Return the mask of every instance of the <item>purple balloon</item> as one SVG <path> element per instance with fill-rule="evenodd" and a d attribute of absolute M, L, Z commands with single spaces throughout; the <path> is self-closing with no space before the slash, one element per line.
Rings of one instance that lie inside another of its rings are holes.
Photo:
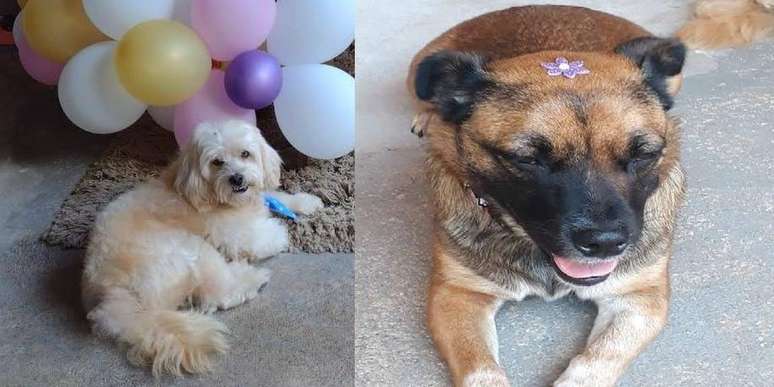
<path fill-rule="evenodd" d="M 282 70 L 277 59 L 271 55 L 261 51 L 251 50 L 240 54 L 231 62 L 226 71 L 225 78 L 225 86 L 227 94 L 236 105 L 249 109 L 259 109 L 270 105 L 279 94 L 282 84 Z"/>

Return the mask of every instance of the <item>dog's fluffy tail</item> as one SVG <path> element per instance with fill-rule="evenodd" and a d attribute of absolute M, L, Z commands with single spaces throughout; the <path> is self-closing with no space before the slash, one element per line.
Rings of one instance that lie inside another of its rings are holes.
<path fill-rule="evenodd" d="M 713 49 L 743 46 L 774 35 L 774 14 L 762 5 L 752 0 L 721 1 L 715 0 L 705 0 L 697 2 L 696 11 L 696 18 L 685 24 L 676 34 L 688 47 L 695 49 Z"/>
<path fill-rule="evenodd" d="M 203 373 L 212 370 L 214 357 L 225 352 L 228 347 L 226 339 L 227 329 L 223 324 L 210 316 L 192 311 L 165 310 L 161 309 L 151 310 L 145 309 L 130 292 L 123 290 L 114 290 L 103 299 L 88 315 L 96 330 L 107 334 L 129 345 L 128 357 L 131 362 L 137 365 L 152 364 L 153 375 L 157 376 L 166 373 L 181 375 L 183 371 L 190 373 Z"/>

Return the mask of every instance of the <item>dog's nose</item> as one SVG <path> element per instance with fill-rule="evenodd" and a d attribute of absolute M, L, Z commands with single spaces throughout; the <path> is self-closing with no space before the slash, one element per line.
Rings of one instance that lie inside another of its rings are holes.
<path fill-rule="evenodd" d="M 628 232 L 621 230 L 584 229 L 572 232 L 571 237 L 574 247 L 585 256 L 602 258 L 614 256 L 622 253 L 627 248 L 629 237 Z"/>
<path fill-rule="evenodd" d="M 240 187 L 242 186 L 244 182 L 244 178 L 242 174 L 236 173 L 229 177 L 229 182 L 232 186 L 236 187 Z"/>

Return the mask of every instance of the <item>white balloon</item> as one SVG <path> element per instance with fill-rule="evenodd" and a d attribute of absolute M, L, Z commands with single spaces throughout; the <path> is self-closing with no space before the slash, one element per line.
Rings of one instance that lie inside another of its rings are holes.
<path fill-rule="evenodd" d="M 288 65 L 322 63 L 334 58 L 351 44 L 354 38 L 355 18 L 355 0 L 282 0 L 277 3 L 277 13 L 274 26 L 267 40 L 267 48 L 270 53 L 277 57 L 282 64 Z"/>
<path fill-rule="evenodd" d="M 152 119 L 160 126 L 165 129 L 169 131 L 174 131 L 174 116 L 175 106 L 149 106 L 147 110 Z"/>
<path fill-rule="evenodd" d="M 59 101 L 64 112 L 71 121 L 80 128 L 93 133 L 102 134 L 113 133 L 124 129 L 137 121 L 144 112 L 147 106 L 129 94 L 120 83 L 113 61 L 113 54 L 117 43 L 112 41 L 94 44 L 82 50 L 72 58 L 65 66 L 60 77 L 58 91 Z"/>
<path fill-rule="evenodd" d="M 148 20 L 159 19 L 171 19 L 175 16 L 176 7 L 175 0 L 83 0 L 84 10 L 89 18 L 99 30 L 114 39 L 119 40 L 124 33 L 136 25 Z"/>
<path fill-rule="evenodd" d="M 353 150 L 355 141 L 355 105 L 354 78 L 340 69 L 325 65 L 314 64 L 283 67 L 283 87 L 274 103 L 275 112 L 279 126 L 287 139 L 296 149 L 308 156 L 320 159 L 330 159 L 342 156 Z"/>

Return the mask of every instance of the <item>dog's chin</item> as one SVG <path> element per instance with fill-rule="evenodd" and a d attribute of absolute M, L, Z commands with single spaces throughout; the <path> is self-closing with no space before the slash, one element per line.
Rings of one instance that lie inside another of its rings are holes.
<path fill-rule="evenodd" d="M 549 262 L 560 279 L 570 284 L 580 286 L 591 286 L 599 284 L 606 280 L 615 269 L 619 262 L 618 258 L 602 259 L 591 259 L 568 257 L 561 255 L 550 253 L 543 249 L 543 254 Z"/>
<path fill-rule="evenodd" d="M 231 207 L 244 207 L 253 205 L 259 196 L 259 189 L 253 185 L 248 184 L 238 187 L 234 187 L 230 186 L 224 189 L 219 196 L 221 204 Z"/>

